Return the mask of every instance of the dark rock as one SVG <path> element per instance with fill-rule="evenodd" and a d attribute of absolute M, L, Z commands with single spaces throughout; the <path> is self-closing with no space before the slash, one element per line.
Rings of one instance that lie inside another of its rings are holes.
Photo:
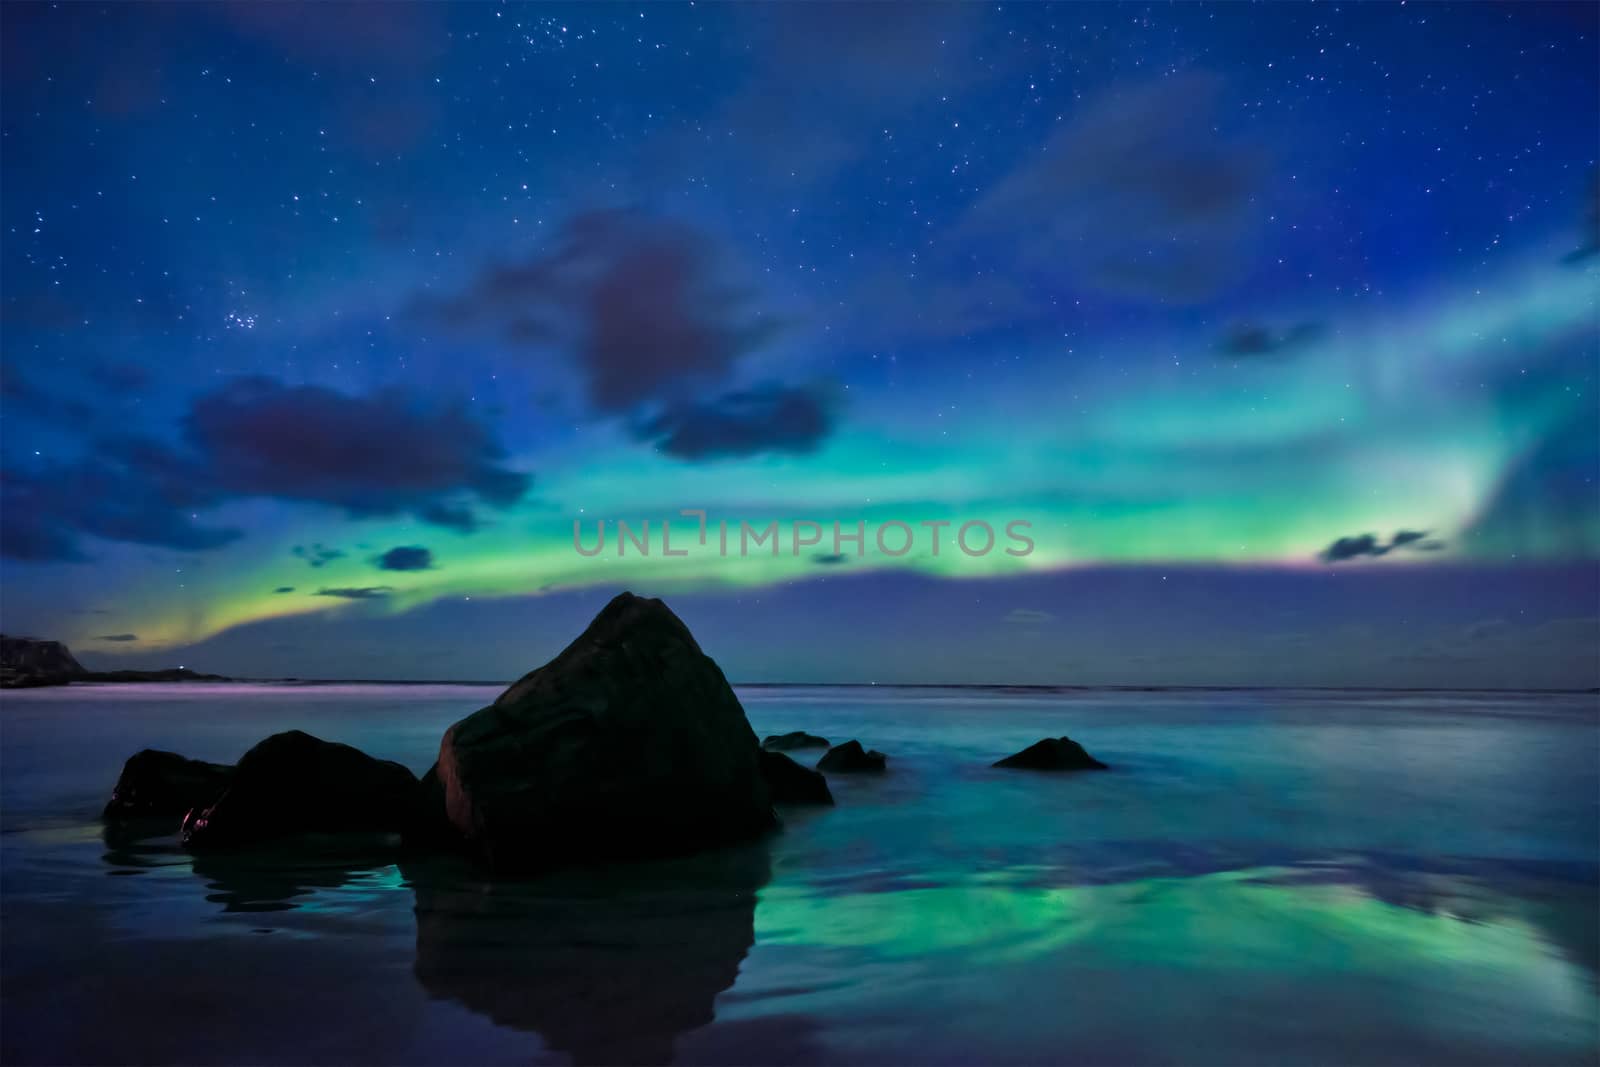
<path fill-rule="evenodd" d="M 716 663 L 703 653 L 686 627 L 662 602 L 623 593 L 610 602 L 578 638 L 553 660 L 508 688 L 494 703 L 452 726 L 442 740 L 437 770 L 449 820 L 481 859 L 498 871 L 540 869 L 576 859 L 629 859 L 686 852 L 754 837 L 776 824 L 768 788 L 759 768 L 760 747 L 736 697 Z"/>
<path fill-rule="evenodd" d="M 1094 769 L 1107 769 L 1107 765 L 1093 758 L 1076 742 L 1064 736 L 1059 738 L 1046 738 L 1009 757 L 996 762 L 993 766 L 1004 768 L 1055 771 L 1068 771 Z"/>
<path fill-rule="evenodd" d="M 817 771 L 804 767 L 782 753 L 764 751 L 760 752 L 761 770 L 775 804 L 805 804 L 832 805 L 834 802 L 824 776 Z"/>
<path fill-rule="evenodd" d="M 403 832 L 407 847 L 430 849 L 440 848 L 460 849 L 465 841 L 449 821 L 445 807 L 444 792 L 439 779 L 437 762 L 420 779 L 415 795 L 416 799 L 412 816 Z"/>
<path fill-rule="evenodd" d="M 0 635 L 0 687 L 18 688 L 65 684 L 84 675 L 84 669 L 61 642 L 42 640 L 34 638 Z"/>
<path fill-rule="evenodd" d="M 151 816 L 173 816 L 175 824 L 192 809 L 205 807 L 215 801 L 227 787 L 235 770 L 232 766 L 190 759 L 175 753 L 145 748 L 127 760 L 104 811 L 104 817 L 110 820 Z"/>
<path fill-rule="evenodd" d="M 774 751 L 785 751 L 808 748 L 828 748 L 830 744 L 826 738 L 800 731 L 795 731 L 780 735 L 770 735 L 762 741 L 762 748 Z"/>
<path fill-rule="evenodd" d="M 185 846 L 196 849 L 227 847 L 296 833 L 360 831 L 397 832 L 404 830 L 416 814 L 418 782 L 409 770 L 398 763 L 378 760 L 348 745 L 327 742 L 297 730 L 272 735 L 249 750 L 239 761 L 230 786 L 209 806 L 192 812 L 184 821 L 182 839 Z"/>
<path fill-rule="evenodd" d="M 886 770 L 887 755 L 875 750 L 865 750 L 858 740 L 851 740 L 828 750 L 817 764 L 817 770 L 833 773 L 882 772 Z"/>

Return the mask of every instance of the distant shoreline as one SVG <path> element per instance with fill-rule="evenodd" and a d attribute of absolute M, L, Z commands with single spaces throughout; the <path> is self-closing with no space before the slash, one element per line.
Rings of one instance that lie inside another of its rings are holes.
<path fill-rule="evenodd" d="M 732 682 L 738 689 L 855 689 L 944 690 L 1035 693 L 1070 692 L 1162 693 L 1255 692 L 1291 691 L 1341 693 L 1522 693 L 1561 695 L 1600 695 L 1600 687 L 1576 688 L 1526 688 L 1269 685 L 1113 685 L 976 683 L 781 682 Z M 175 681 L 170 684 L 185 685 L 205 684 L 270 685 L 286 687 L 315 687 L 359 685 L 407 687 L 432 686 L 487 688 L 508 686 L 516 680 L 398 679 L 347 678 L 329 679 L 232 677 Z M 104 686 L 169 684 L 163 680 L 115 680 L 90 678 L 70 684 Z"/>

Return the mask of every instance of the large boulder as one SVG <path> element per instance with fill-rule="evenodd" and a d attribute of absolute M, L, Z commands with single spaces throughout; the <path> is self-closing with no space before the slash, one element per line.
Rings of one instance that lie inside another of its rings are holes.
<path fill-rule="evenodd" d="M 763 750 L 760 754 L 761 770 L 775 804 L 816 805 L 832 805 L 834 801 L 825 778 L 821 773 L 801 765 L 790 757 L 779 752 Z"/>
<path fill-rule="evenodd" d="M 829 748 L 831 743 L 825 738 L 802 731 L 795 731 L 780 735 L 770 735 L 762 741 L 762 748 L 773 751 L 788 751 L 809 748 Z"/>
<path fill-rule="evenodd" d="M 63 643 L 27 637 L 0 635 L 0 687 L 15 688 L 65 684 L 84 675 L 85 671 Z"/>
<path fill-rule="evenodd" d="M 1053 771 L 1067 771 L 1097 769 L 1107 769 L 1107 765 L 1089 755 L 1081 745 L 1066 736 L 1056 738 L 1045 738 L 1013 755 L 996 762 L 993 766 L 1001 768 Z"/>
<path fill-rule="evenodd" d="M 192 809 L 205 807 L 217 799 L 230 783 L 234 770 L 232 766 L 185 758 L 177 753 L 145 748 L 127 760 L 104 811 L 104 817 L 109 820 L 157 816 L 172 816 L 174 825 Z"/>
<path fill-rule="evenodd" d="M 448 819 L 476 855 L 497 871 L 534 870 L 571 860 L 624 859 L 686 852 L 753 837 L 775 825 L 769 788 L 760 771 L 758 742 L 734 693 L 716 663 L 702 652 L 685 625 L 660 601 L 623 593 L 611 601 L 573 643 L 553 660 L 512 685 L 494 703 L 450 727 L 442 740 L 436 772 Z"/>
<path fill-rule="evenodd" d="M 416 816 L 418 781 L 408 769 L 397 763 L 379 760 L 347 745 L 325 741 L 298 730 L 272 735 L 249 750 L 236 766 L 231 784 L 212 804 L 191 813 L 182 826 L 182 844 L 196 850 L 234 846 L 296 833 L 361 831 L 402 832 Z"/>
<path fill-rule="evenodd" d="M 817 764 L 818 770 L 833 773 L 880 773 L 886 770 L 887 756 L 876 750 L 865 750 L 859 741 L 851 740 L 828 750 Z"/>

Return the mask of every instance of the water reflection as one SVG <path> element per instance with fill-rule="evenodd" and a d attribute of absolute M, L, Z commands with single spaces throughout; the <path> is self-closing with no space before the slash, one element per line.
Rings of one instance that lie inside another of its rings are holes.
<path fill-rule="evenodd" d="M 1600 963 L 1592 865 L 1437 860 L 1354 853 L 1227 868 L 1174 861 L 1160 849 L 1125 858 L 1137 875 L 1047 864 L 826 875 L 793 862 L 793 838 L 684 860 L 571 871 L 522 882 L 492 881 L 454 857 L 405 857 L 387 843 L 340 837 L 202 857 L 192 863 L 210 913 L 278 912 L 250 923 L 294 934 L 269 960 L 286 973 L 317 974 L 331 962 L 364 980 L 375 1003 L 437 1002 L 434 1024 L 460 1034 L 466 1018 L 575 1063 L 760 1062 L 1040 1062 L 1057 1058 L 1065 1039 L 1089 1061 L 1182 1061 L 1199 1040 L 1228 1049 L 1235 1062 L 1317 1062 L 1312 1046 L 1351 1062 L 1585 1061 L 1600 1045 L 1595 995 Z M 120 886 L 148 894 L 155 879 L 194 886 L 170 837 L 125 839 L 107 832 L 103 873 L 147 872 Z M 370 1058 L 391 1061 L 408 1047 L 398 1034 Z M 1328 1029 L 1319 1019 L 1359 1018 L 1362 1027 Z M 325 996 L 316 979 L 286 998 Z"/>
<path fill-rule="evenodd" d="M 754 941 L 757 892 L 770 879 L 770 858 L 763 844 L 688 859 L 620 868 L 567 872 L 528 882 L 489 882 L 460 863 L 434 860 L 403 866 L 417 896 L 416 978 L 432 996 L 458 1003 L 500 1025 L 540 1034 L 551 1048 L 568 1053 L 577 1064 L 670 1062 L 677 1037 L 713 1021 L 715 998 L 732 986 Z"/>
<path fill-rule="evenodd" d="M 380 835 L 371 837 L 313 838 L 259 846 L 244 850 L 196 854 L 193 860 L 194 873 L 207 882 L 207 901 L 221 905 L 224 912 L 274 912 L 316 906 L 312 901 L 320 891 L 337 890 L 392 868 L 400 854 L 397 840 Z"/>

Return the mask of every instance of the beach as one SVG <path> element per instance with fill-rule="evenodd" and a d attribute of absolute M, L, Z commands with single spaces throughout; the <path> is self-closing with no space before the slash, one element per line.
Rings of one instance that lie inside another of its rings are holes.
<path fill-rule="evenodd" d="M 493 881 L 461 860 L 405 856 L 389 840 L 333 838 L 191 859 L 170 837 L 109 833 L 97 817 L 124 758 L 146 745 L 229 762 L 265 734 L 294 726 L 425 771 L 444 728 L 494 698 L 497 686 L 191 685 L 79 686 L 7 694 L 0 720 L 0 904 L 5 912 L 3 1057 L 6 1063 L 802 1062 L 1591 1063 L 1599 1051 L 1596 839 L 1600 832 L 1600 714 L 1594 694 L 745 686 L 738 694 L 758 735 L 801 729 L 885 751 L 887 774 L 829 777 L 837 807 L 784 812 L 784 831 L 753 845 L 675 860 Z M 993 769 L 990 763 L 1036 739 L 1066 733 L 1111 765 L 1111 772 L 1056 776 Z"/>

